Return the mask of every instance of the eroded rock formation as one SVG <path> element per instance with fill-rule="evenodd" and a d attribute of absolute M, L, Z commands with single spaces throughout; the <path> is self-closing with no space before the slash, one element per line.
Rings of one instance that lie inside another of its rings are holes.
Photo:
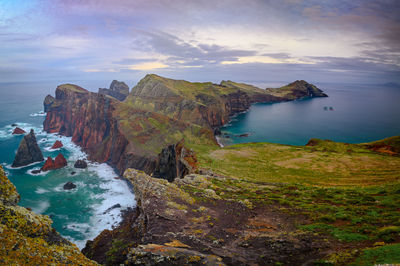
<path fill-rule="evenodd" d="M 26 131 L 18 127 L 17 127 L 14 129 L 12 134 L 15 135 L 25 134 L 26 132 Z"/>
<path fill-rule="evenodd" d="M 24 137 L 21 141 L 18 148 L 17 153 L 13 162 L 12 167 L 19 167 L 28 165 L 35 162 L 43 161 L 44 159 L 41 151 L 37 143 L 35 135 L 33 129 L 31 129 L 30 133 L 24 136 Z"/>
<path fill-rule="evenodd" d="M 114 79 L 110 85 L 109 89 L 103 88 L 99 88 L 98 94 L 103 94 L 111 96 L 121 101 L 125 100 L 125 99 L 129 94 L 129 87 L 124 82 L 120 82 Z"/>
<path fill-rule="evenodd" d="M 57 140 L 56 140 L 54 144 L 52 145 L 51 149 L 58 149 L 62 147 L 63 147 L 63 145 L 61 141 Z"/>
<path fill-rule="evenodd" d="M 54 160 L 50 157 L 48 157 L 41 169 L 41 171 L 45 171 L 59 169 L 64 167 L 67 166 L 67 162 L 64 156 L 60 153 L 61 154 L 58 154 Z"/>

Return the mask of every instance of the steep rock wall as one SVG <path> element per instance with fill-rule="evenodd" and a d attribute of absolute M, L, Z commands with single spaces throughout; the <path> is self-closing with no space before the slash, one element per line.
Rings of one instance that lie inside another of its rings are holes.
<path fill-rule="evenodd" d="M 68 84 L 58 86 L 56 90 L 56 98 L 48 95 L 45 100 L 44 104 L 47 115 L 43 124 L 44 130 L 50 133 L 59 133 L 63 135 L 72 137 L 73 142 L 82 147 L 89 155 L 89 159 L 100 162 L 108 162 L 117 168 L 121 174 L 127 167 L 133 167 L 150 173 L 154 168 L 154 158 L 147 158 L 131 152 L 126 152 L 129 142 L 119 129 L 118 122 L 113 113 L 118 101 L 105 95 L 90 92 L 78 86 Z"/>

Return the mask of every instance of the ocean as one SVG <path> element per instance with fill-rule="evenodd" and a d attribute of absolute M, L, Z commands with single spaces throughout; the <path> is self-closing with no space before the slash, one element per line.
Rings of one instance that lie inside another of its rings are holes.
<path fill-rule="evenodd" d="M 0 83 L 0 157 L 0 161 L 7 173 L 9 178 L 15 185 L 21 196 L 20 205 L 29 208 L 38 213 L 49 215 L 52 219 L 54 228 L 64 236 L 82 248 L 88 239 L 92 239 L 104 229 L 110 229 L 121 220 L 121 211 L 136 205 L 133 194 L 126 182 L 120 179 L 116 179 L 117 175 L 109 165 L 90 162 L 88 169 L 76 169 L 72 166 L 77 159 L 83 159 L 88 156 L 67 137 L 60 136 L 43 132 L 42 125 L 44 118 L 42 102 L 47 94 L 54 94 L 56 86 L 62 82 L 37 82 L 33 83 Z M 219 139 L 225 145 L 247 142 L 270 142 L 297 145 L 304 145 L 312 137 L 355 143 L 371 141 L 400 134 L 400 89 L 363 85 L 325 84 L 315 84 L 328 94 L 329 98 L 318 98 L 281 103 L 253 105 L 248 112 L 237 115 L 222 130 L 229 138 Z M 14 123 L 28 132 L 33 127 L 40 147 L 45 157 L 50 156 L 55 157 L 60 152 L 67 158 L 68 167 L 35 175 L 30 172 L 39 168 L 44 163 L 39 163 L 25 167 L 15 169 L 11 167 L 17 149 L 22 136 L 12 135 Z M 100 87 L 108 87 L 107 81 L 94 84 L 87 82 L 75 82 L 83 87 L 93 91 Z M 65 147 L 55 151 L 48 150 L 56 140 L 61 140 Z M 75 183 L 78 188 L 68 191 L 61 187 L 69 181 Z M 121 204 L 120 208 L 108 209 L 116 204 Z M 249 137 L 238 137 L 242 134 L 249 134 Z"/>
<path fill-rule="evenodd" d="M 334 141 L 352 143 L 360 143 L 373 141 L 400 134 L 400 88 L 373 85 L 341 84 L 315 84 L 330 96 L 325 98 L 316 98 L 299 100 L 295 101 L 269 104 L 261 103 L 255 104 L 246 112 L 231 118 L 230 122 L 221 129 L 225 138 L 219 138 L 219 142 L 223 145 L 251 142 L 268 142 L 295 145 L 305 145 L 310 138 L 330 139 Z"/>
<path fill-rule="evenodd" d="M 21 197 L 20 205 L 31 209 L 37 213 L 48 215 L 53 221 L 53 227 L 65 237 L 82 249 L 85 245 L 86 241 L 95 238 L 103 229 L 110 229 L 121 221 L 122 211 L 135 206 L 134 194 L 124 180 L 119 179 L 113 168 L 106 164 L 88 162 L 88 169 L 77 169 L 72 167 L 77 159 L 86 159 L 87 155 L 76 145 L 72 143 L 71 138 L 44 132 L 42 126 L 45 116 L 43 112 L 43 100 L 47 94 L 54 94 L 57 83 L 6 83 L 0 84 L 1 96 L 0 101 L 0 162 L 3 166 L 10 180 L 16 187 Z M 68 161 L 68 166 L 61 169 L 46 172 L 35 175 L 30 172 L 40 168 L 44 163 L 39 163 L 20 168 L 11 168 L 19 143 L 24 136 L 12 134 L 14 123 L 27 132 L 33 127 L 39 145 L 45 158 L 48 156 L 55 157 L 61 152 Z M 56 140 L 61 140 L 64 146 L 56 151 L 49 149 Z M 78 187 L 71 190 L 64 190 L 63 185 L 71 180 Z M 119 203 L 121 207 L 109 209 Z"/>

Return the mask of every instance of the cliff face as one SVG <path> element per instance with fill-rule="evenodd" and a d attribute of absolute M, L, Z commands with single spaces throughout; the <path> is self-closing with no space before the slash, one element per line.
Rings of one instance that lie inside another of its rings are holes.
<path fill-rule="evenodd" d="M 122 172 L 128 167 L 133 167 L 144 170 L 150 170 L 154 168 L 153 158 L 149 159 L 126 151 L 129 143 L 125 136 L 119 131 L 118 121 L 114 115 L 115 109 L 119 102 L 113 98 L 105 95 L 90 92 L 78 86 L 69 84 L 57 86 L 55 98 L 49 95 L 46 98 L 44 104 L 47 114 L 43 125 L 45 131 L 52 133 L 59 133 L 66 136 L 70 136 L 75 143 L 80 146 L 88 153 L 91 160 L 102 162 L 108 162 L 117 167 L 118 170 Z"/>
<path fill-rule="evenodd" d="M 19 196 L 14 186 L 5 175 L 2 167 L 0 165 L 0 265 L 48 265 L 52 264 L 93 265 L 97 265 L 97 263 L 86 258 L 79 250 L 76 246 L 60 236 L 51 226 L 52 222 L 47 216 L 36 214 L 25 208 L 18 206 Z"/>
<path fill-rule="evenodd" d="M 151 74 L 142 79 L 132 90 L 126 101 L 139 108 L 142 109 L 163 114 L 174 119 L 192 123 L 210 128 L 214 128 L 219 127 L 228 122 L 230 116 L 238 112 L 246 111 L 252 103 L 259 102 L 272 102 L 282 100 L 282 99 L 266 93 L 265 91 L 250 85 L 231 82 L 223 82 L 219 85 L 208 82 L 204 83 L 193 83 L 182 80 L 174 80 L 165 78 Z"/>

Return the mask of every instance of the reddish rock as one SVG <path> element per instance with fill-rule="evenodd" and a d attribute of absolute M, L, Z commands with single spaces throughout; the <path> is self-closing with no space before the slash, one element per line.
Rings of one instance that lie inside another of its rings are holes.
<path fill-rule="evenodd" d="M 53 145 L 51 148 L 52 149 L 57 149 L 63 147 L 63 145 L 61 141 L 57 140 Z"/>
<path fill-rule="evenodd" d="M 63 155 L 61 153 L 57 155 L 57 156 L 54 161 L 51 157 L 48 157 L 45 163 L 41 169 L 43 171 L 45 171 L 57 169 L 67 166 L 67 162 Z"/>
<path fill-rule="evenodd" d="M 41 169 L 41 171 L 46 171 L 54 169 L 54 160 L 50 157 L 48 157 Z"/>
<path fill-rule="evenodd" d="M 63 155 L 60 152 L 60 155 L 59 153 L 55 159 L 55 169 L 57 169 L 67 166 L 67 162 Z"/>
<path fill-rule="evenodd" d="M 12 134 L 14 135 L 17 134 L 24 134 L 27 132 L 22 129 L 18 127 L 16 127 L 13 132 Z"/>

